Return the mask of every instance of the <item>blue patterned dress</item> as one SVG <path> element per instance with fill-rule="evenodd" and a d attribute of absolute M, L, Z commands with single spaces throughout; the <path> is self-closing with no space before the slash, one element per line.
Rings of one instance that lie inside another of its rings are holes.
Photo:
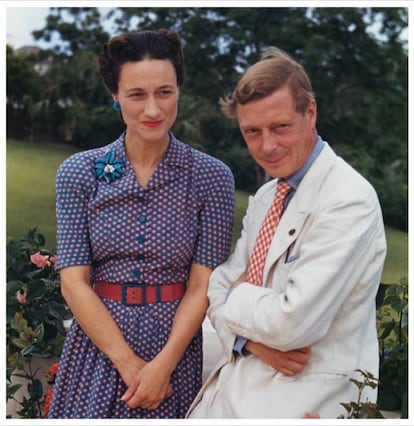
<path fill-rule="evenodd" d="M 90 265 L 92 270 L 91 280 L 119 283 L 144 283 L 161 285 L 173 282 L 186 282 L 192 262 L 213 268 L 225 260 L 230 251 L 234 204 L 234 180 L 230 169 L 217 159 L 200 152 L 181 142 L 170 133 L 170 143 L 162 160 L 145 188 L 140 185 L 125 152 L 124 135 L 105 147 L 78 153 L 68 158 L 59 168 L 56 179 L 57 211 L 58 269 L 75 265 Z M 183 418 L 191 402 L 201 386 L 202 362 L 202 341 L 201 328 L 191 342 L 171 377 L 173 395 L 162 402 L 157 410 L 131 409 L 119 399 L 127 389 L 113 364 L 92 342 L 74 319 L 66 338 L 55 386 L 49 418 Z M 168 338 L 179 300 L 137 306 L 125 305 L 120 302 L 102 298 L 133 350 L 145 360 L 150 361 L 162 349 Z M 122 176 L 110 182 L 98 179 L 94 167 L 95 160 L 110 152 L 125 165 Z"/>

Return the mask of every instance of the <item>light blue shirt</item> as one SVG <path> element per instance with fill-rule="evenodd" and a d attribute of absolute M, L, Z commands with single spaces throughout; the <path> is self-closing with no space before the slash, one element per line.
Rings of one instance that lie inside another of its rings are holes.
<path fill-rule="evenodd" d="M 290 185 L 292 189 L 287 195 L 285 199 L 284 206 L 284 211 L 292 198 L 298 187 L 303 178 L 314 162 L 324 147 L 324 143 L 319 135 L 317 141 L 309 157 L 303 166 L 295 173 L 289 177 L 284 180 Z"/>
<path fill-rule="evenodd" d="M 319 135 L 317 141 L 309 157 L 303 166 L 295 173 L 284 180 L 291 186 L 291 190 L 289 192 L 286 196 L 284 202 L 283 213 L 294 195 L 299 185 L 303 178 L 314 162 L 322 150 L 324 146 L 324 142 Z M 247 339 L 237 335 L 234 345 L 233 350 L 240 355 L 247 355 L 250 353 L 244 349 Z M 227 299 L 231 292 L 237 286 L 233 286 L 229 291 L 227 295 Z"/>

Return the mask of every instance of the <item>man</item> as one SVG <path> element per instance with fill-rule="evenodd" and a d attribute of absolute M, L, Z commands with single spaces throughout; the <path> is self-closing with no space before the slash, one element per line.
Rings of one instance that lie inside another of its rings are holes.
<path fill-rule="evenodd" d="M 386 244 L 381 210 L 376 193 L 370 184 L 349 165 L 335 154 L 328 144 L 318 135 L 316 127 L 317 109 L 310 81 L 302 66 L 277 48 L 270 48 L 257 63 L 247 70 L 230 96 L 220 101 L 226 115 L 236 118 L 250 153 L 256 162 L 274 179 L 262 186 L 249 201 L 241 235 L 234 252 L 227 261 L 216 269 L 210 278 L 208 315 L 224 347 L 224 354 L 192 405 L 187 416 L 193 418 L 300 418 L 307 417 L 336 418 L 347 411 L 339 404 L 357 400 L 358 390 L 349 378 L 362 379 L 356 369 L 367 370 L 378 378 L 379 355 L 377 338 L 375 300 L 386 252 Z M 376 389 L 371 389 L 363 394 L 363 402 L 376 400 Z M 272 212 L 275 204 L 283 211 L 281 217 Z M 275 192 L 282 187 L 289 193 L 275 196 Z M 270 242 L 264 243 L 266 233 Z M 272 214 L 279 217 L 268 220 Z"/>

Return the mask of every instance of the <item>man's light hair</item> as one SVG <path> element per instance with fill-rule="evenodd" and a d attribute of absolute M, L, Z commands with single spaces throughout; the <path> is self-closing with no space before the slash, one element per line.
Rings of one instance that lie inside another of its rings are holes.
<path fill-rule="evenodd" d="M 295 107 L 298 112 L 304 114 L 310 103 L 315 98 L 310 80 L 303 67 L 284 51 L 276 47 L 269 47 L 261 56 L 259 61 L 247 69 L 237 84 L 233 92 L 220 99 L 219 103 L 222 110 L 227 117 L 232 118 L 237 118 L 237 106 L 246 104 L 249 102 L 267 97 L 276 91 L 286 87 L 290 89 L 294 102 Z"/>

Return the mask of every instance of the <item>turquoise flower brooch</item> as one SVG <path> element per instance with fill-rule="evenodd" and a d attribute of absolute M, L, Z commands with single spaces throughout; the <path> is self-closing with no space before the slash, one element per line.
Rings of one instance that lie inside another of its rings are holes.
<path fill-rule="evenodd" d="M 109 183 L 121 177 L 124 171 L 124 164 L 122 160 L 116 158 L 114 151 L 109 151 L 106 155 L 95 160 L 95 171 L 96 177 L 100 180 L 104 180 Z"/>

